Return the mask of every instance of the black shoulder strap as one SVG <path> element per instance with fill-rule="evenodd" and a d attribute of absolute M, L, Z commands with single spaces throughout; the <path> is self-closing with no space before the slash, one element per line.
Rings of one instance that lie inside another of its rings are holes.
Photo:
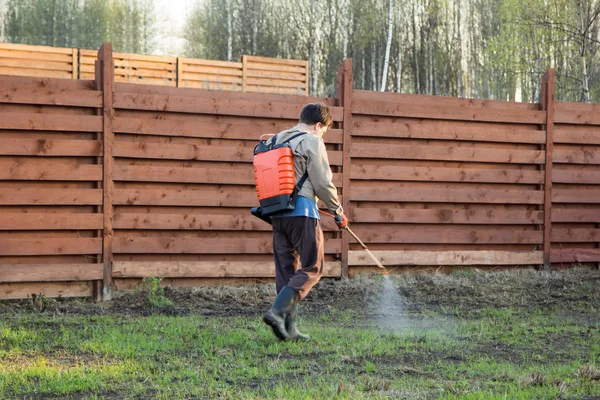
<path fill-rule="evenodd" d="M 287 143 L 300 136 L 307 134 L 307 132 L 301 132 L 297 134 L 292 136 L 292 137 L 282 142 L 281 144 Z"/>

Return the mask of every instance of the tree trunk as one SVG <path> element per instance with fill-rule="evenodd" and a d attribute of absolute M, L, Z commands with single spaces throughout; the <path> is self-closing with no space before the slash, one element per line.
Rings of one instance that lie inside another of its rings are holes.
<path fill-rule="evenodd" d="M 578 24 L 579 31 L 581 36 L 580 38 L 581 42 L 580 49 L 580 62 L 582 75 L 582 79 L 583 99 L 586 103 L 590 103 L 589 83 L 589 79 L 587 69 L 587 64 L 586 60 L 587 52 L 587 46 L 586 46 L 588 38 L 589 24 L 584 19 L 584 6 L 582 0 L 578 0 L 577 4 Z"/>
<path fill-rule="evenodd" d="M 228 31 L 227 48 L 227 61 L 231 61 L 232 59 L 232 25 L 231 4 L 231 0 L 226 0 L 227 16 L 227 27 Z"/>
<path fill-rule="evenodd" d="M 391 47 L 393 28 L 393 0 L 389 0 L 389 12 L 388 31 L 388 35 L 386 48 L 384 62 L 382 77 L 382 82 L 380 91 L 385 91 L 386 87 L 387 75 L 389 62 L 389 58 Z"/>
<path fill-rule="evenodd" d="M 371 90 L 375 91 L 377 86 L 376 65 L 375 66 L 376 53 L 376 49 L 375 44 L 373 41 L 371 44 L 372 49 L 371 56 Z"/>

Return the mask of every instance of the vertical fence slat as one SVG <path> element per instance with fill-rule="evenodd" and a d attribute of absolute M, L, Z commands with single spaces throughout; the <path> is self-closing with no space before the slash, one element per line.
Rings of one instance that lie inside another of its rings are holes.
<path fill-rule="evenodd" d="M 246 76 L 248 65 L 247 56 L 243 55 L 242 56 L 242 92 L 246 92 L 247 91 L 246 86 L 247 79 Z"/>
<path fill-rule="evenodd" d="M 551 266 L 550 256 L 551 254 L 551 232 L 552 226 L 551 222 L 552 200 L 552 175 L 554 118 L 555 93 L 554 70 L 550 68 L 543 77 L 544 95 L 542 99 L 542 106 L 546 114 L 546 132 L 545 157 L 544 200 L 544 224 L 543 247 L 543 253 L 544 269 L 548 270 Z"/>
<path fill-rule="evenodd" d="M 352 124 L 351 111 L 352 87 L 353 78 L 352 73 L 352 59 L 346 59 L 340 66 L 338 74 L 338 105 L 344 107 L 343 134 L 342 147 L 343 145 L 342 178 L 342 194 L 343 198 L 342 203 L 346 216 L 350 216 L 350 197 L 349 193 L 350 185 L 350 147 L 351 135 L 350 133 Z M 349 251 L 349 239 L 348 232 L 344 230 L 342 233 L 342 277 L 347 278 L 349 273 L 348 261 Z"/>
<path fill-rule="evenodd" d="M 103 217 L 104 225 L 103 240 L 103 261 L 104 267 L 102 296 L 104 300 L 110 300 L 112 295 L 112 270 L 113 254 L 112 250 L 113 232 L 113 211 L 112 200 L 114 187 L 113 174 L 113 166 L 114 160 L 113 156 L 114 138 L 113 128 L 114 114 L 113 102 L 114 82 L 114 63 L 112 55 L 112 44 L 108 43 L 104 43 L 98 53 L 98 61 L 101 73 L 96 79 L 97 85 L 102 88 L 103 95 Z"/>

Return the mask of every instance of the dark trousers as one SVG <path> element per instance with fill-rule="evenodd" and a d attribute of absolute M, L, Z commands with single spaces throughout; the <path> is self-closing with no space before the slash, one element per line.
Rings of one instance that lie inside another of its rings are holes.
<path fill-rule="evenodd" d="M 276 268 L 276 289 L 278 294 L 286 285 L 298 291 L 302 300 L 313 286 L 320 280 L 324 271 L 324 239 L 319 219 L 305 217 L 272 218 L 274 259 Z"/>

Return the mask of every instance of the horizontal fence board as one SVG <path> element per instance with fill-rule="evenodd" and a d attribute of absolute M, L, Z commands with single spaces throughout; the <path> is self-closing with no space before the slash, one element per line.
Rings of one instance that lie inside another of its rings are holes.
<path fill-rule="evenodd" d="M 568 149 L 556 148 L 553 151 L 553 163 L 581 164 L 600 165 L 600 147 L 593 148 L 581 146 L 581 147 Z"/>
<path fill-rule="evenodd" d="M 103 264 L 93 264 L 36 264 L 32 265 L 24 264 L 0 264 L 0 282 L 6 283 L 9 282 L 41 282 L 64 281 L 78 281 L 101 280 L 103 275 Z"/>
<path fill-rule="evenodd" d="M 396 185 L 392 188 L 368 187 L 354 187 L 350 193 L 350 201 L 357 201 L 417 202 L 432 203 L 474 203 L 543 204 L 544 195 L 544 191 L 528 191 L 479 189 L 475 188 L 471 191 L 467 191 L 463 189 L 424 188 L 404 187 L 404 185 Z"/>
<path fill-rule="evenodd" d="M 419 167 L 385 166 L 369 164 L 358 161 L 351 164 L 350 178 L 356 180 L 384 180 L 407 181 L 465 182 L 488 183 L 507 183 L 540 184 L 544 182 L 544 171 L 511 170 L 503 169 L 446 168 L 436 167 Z"/>
<path fill-rule="evenodd" d="M 99 230 L 103 229 L 103 219 L 102 214 L 86 213 L 12 213 L 4 212 L 0 214 L 0 230 L 33 230 L 37 231 L 44 230 Z"/>
<path fill-rule="evenodd" d="M 417 265 L 421 266 L 436 265 L 440 266 L 449 265 L 494 265 L 534 265 L 543 263 L 543 253 L 540 251 L 522 252 L 506 251 L 485 251 L 373 251 L 374 256 L 385 266 L 400 266 Z M 372 259 L 363 251 L 349 251 L 349 265 L 376 265 Z"/>
<path fill-rule="evenodd" d="M 377 100 L 363 100 L 353 99 L 352 104 L 352 114 L 421 118 L 451 120 L 496 122 L 505 123 L 517 123 L 540 124 L 545 123 L 546 117 L 546 113 L 542 111 L 510 109 L 488 109 L 481 107 L 470 107 L 452 106 L 437 104 L 433 102 L 426 107 L 422 105 L 415 104 L 411 101 L 394 102 Z"/>
<path fill-rule="evenodd" d="M 236 191 L 221 192 L 193 190 L 173 190 L 151 189 L 115 189 L 113 196 L 113 205 L 151 205 L 174 206 L 200 206 L 223 207 L 255 207 L 258 203 L 256 192 L 234 192 Z"/>
<path fill-rule="evenodd" d="M 124 133 L 148 135 L 163 136 L 193 137 L 202 138 L 257 140 L 263 134 L 274 134 L 289 128 L 290 124 L 283 122 L 258 123 L 253 121 L 251 130 L 248 123 L 201 123 L 194 121 L 175 119 L 161 119 L 138 118 L 116 117 L 113 126 L 114 133 Z M 324 137 L 325 143 L 330 143 L 341 144 L 343 132 L 341 129 L 329 129 Z"/>
<path fill-rule="evenodd" d="M 73 63 L 73 52 L 62 52 L 58 53 L 48 52 L 40 52 L 23 50 L 0 48 L 0 59 L 3 61 L 9 59 L 14 60 L 18 60 L 22 63 L 29 61 L 49 61 L 65 63 Z"/>
<path fill-rule="evenodd" d="M 49 238 L 27 239 L 4 239 L 0 238 L 0 256 L 15 256 L 38 255 L 67 255 L 90 254 L 102 254 L 102 238 Z"/>
<path fill-rule="evenodd" d="M 557 125 L 556 124 L 553 136 L 553 143 L 588 145 L 600 145 L 600 135 L 598 135 L 595 127 L 588 127 L 593 130 L 583 130 L 583 127 L 576 127 L 574 128 Z"/>
<path fill-rule="evenodd" d="M 115 214 L 113 225 L 115 229 L 167 230 L 208 230 L 231 231 L 271 231 L 272 227 L 267 223 L 251 215 L 249 209 L 245 214 L 220 215 L 217 211 L 209 213 L 199 213 L 195 214 L 191 213 L 180 214 L 136 213 L 125 212 Z M 331 219 L 321 220 L 323 231 L 337 231 L 339 230 Z"/>
<path fill-rule="evenodd" d="M 464 161 L 490 163 L 510 163 L 533 164 L 543 164 L 545 159 L 545 152 L 541 150 L 514 150 L 487 148 L 448 147 L 425 145 L 421 146 L 407 145 L 385 145 L 369 143 L 364 143 L 360 144 L 352 144 L 350 150 L 350 156 L 356 158 L 372 158 L 422 160 L 457 161 Z"/>
<path fill-rule="evenodd" d="M 62 79 L 72 79 L 72 71 L 57 71 L 38 69 L 30 69 L 11 67 L 6 67 L 0 66 L 0 75 L 8 75 L 28 77 L 51 78 Z"/>
<path fill-rule="evenodd" d="M 242 239 L 236 238 L 188 238 L 162 237 L 158 238 L 152 237 L 148 238 L 140 237 L 117 237 L 113 239 L 113 251 L 115 254 L 119 253 L 134 254 L 138 253 L 147 254 L 263 254 L 272 253 L 272 239 L 246 238 Z M 341 239 L 325 239 L 325 253 L 330 254 L 340 253 L 341 249 Z"/>
<path fill-rule="evenodd" d="M 43 139 L 13 139 L 1 138 L 0 155 L 29 156 L 76 156 L 93 157 L 102 155 L 102 142 L 93 140 L 65 140 Z"/>
<path fill-rule="evenodd" d="M 271 102 L 265 102 L 242 100 L 222 99 L 215 95 L 202 97 L 153 95 L 134 93 L 124 93 L 116 92 L 114 96 L 114 107 L 120 109 L 143 110 L 167 112 L 175 112 L 223 115 L 231 115 L 249 117 L 260 117 L 290 119 L 294 120 L 298 118 L 304 105 L 287 103 Z M 343 107 L 329 107 L 334 121 L 343 121 Z"/>
<path fill-rule="evenodd" d="M 102 116 L 67 115 L 28 113 L 0 112 L 0 129 L 25 130 L 61 131 L 70 132 L 98 132 L 102 131 Z"/>
<path fill-rule="evenodd" d="M 201 145 L 171 144 L 144 142 L 134 142 L 116 141 L 114 148 L 113 155 L 117 157 L 132 158 L 164 159 L 177 160 L 199 160 L 212 161 L 235 162 L 252 162 L 254 155 L 254 151 L 253 147 L 245 147 Z M 328 151 L 328 158 L 331 165 L 342 165 L 342 151 Z"/>
<path fill-rule="evenodd" d="M 600 189 L 589 190 L 577 189 L 554 189 L 552 195 L 552 203 L 574 203 L 583 204 L 587 203 L 592 204 L 600 204 Z"/>
<path fill-rule="evenodd" d="M 41 88 L 22 88 L 6 87 L 0 86 L 0 103 L 28 104 L 37 105 L 46 105 L 69 106 L 86 107 L 97 108 L 102 106 L 101 91 L 85 91 L 81 90 L 75 91 Z M 2 79 L 0 79 L 0 84 L 2 84 Z"/>
<path fill-rule="evenodd" d="M 115 166 L 113 170 L 113 180 L 118 181 L 143 182 L 197 183 L 227 184 L 248 185 L 255 185 L 254 171 L 251 165 L 246 168 L 239 168 L 231 167 L 217 168 L 164 167 L 148 166 Z M 342 180 L 341 174 L 333 174 L 333 183 L 337 186 L 341 186 Z"/>
<path fill-rule="evenodd" d="M 552 211 L 551 218 L 552 222 L 565 222 L 588 223 L 600 223 L 600 208 L 595 208 L 593 209 L 553 209 Z"/>
<path fill-rule="evenodd" d="M 525 230 L 492 230 L 488 229 L 466 230 L 458 230 L 450 228 L 438 228 L 440 229 L 413 227 L 409 230 L 400 230 L 394 227 L 382 226 L 375 228 L 364 228 L 359 226 L 353 229 L 362 241 L 366 243 L 408 243 L 431 244 L 443 243 L 452 244 L 538 244 L 542 243 L 543 231 Z M 351 237 L 350 242 L 356 242 Z"/>
<path fill-rule="evenodd" d="M 553 168 L 552 177 L 552 181 L 555 183 L 562 183 L 585 184 L 600 185 L 600 171 L 571 170 L 564 170 L 556 168 Z"/>
<path fill-rule="evenodd" d="M 17 162 L 0 158 L 0 180 L 20 180 L 77 181 L 98 181 L 102 180 L 102 165 L 74 165 L 67 163 L 53 163 L 49 162 L 45 165 L 36 164 L 24 162 Z M 1 139 L 0 143 L 4 143 Z"/>
<path fill-rule="evenodd" d="M 113 277 L 118 278 L 141 278 L 149 276 L 168 278 L 191 278 L 195 277 L 212 278 L 239 278 L 256 277 L 258 278 L 275 276 L 275 264 L 271 261 L 221 261 L 217 262 L 187 261 L 144 262 L 142 261 L 138 262 L 116 261 L 113 267 Z M 341 263 L 333 261 L 326 261 L 324 267 L 324 277 L 339 277 L 341 274 Z"/>
<path fill-rule="evenodd" d="M 551 233 L 551 239 L 553 242 L 566 243 L 579 243 L 596 242 L 600 243 L 600 229 L 579 229 L 575 228 L 563 229 L 558 229 L 554 228 Z"/>
<path fill-rule="evenodd" d="M 350 212 L 350 221 L 358 223 L 403 223 L 426 224 L 520 224 L 543 224 L 543 212 L 531 210 L 524 211 L 472 210 L 440 209 L 439 210 L 425 209 L 405 209 L 383 208 L 360 208 L 354 207 Z"/>
<path fill-rule="evenodd" d="M 0 188 L 0 205 L 102 205 L 102 189 L 67 189 L 63 188 L 59 189 L 39 189 L 41 188 L 32 189 L 28 188 L 24 189 L 10 189 Z"/>
<path fill-rule="evenodd" d="M 503 127 L 486 127 L 470 126 L 466 124 L 462 126 L 451 126 L 432 123 L 428 124 L 422 123 L 387 123 L 383 122 L 369 123 L 354 122 L 354 126 L 351 129 L 351 135 L 355 137 L 375 137 L 390 138 L 464 141 L 487 142 L 545 144 L 546 131 L 519 128 Z"/>
<path fill-rule="evenodd" d="M 20 282 L 18 283 L 0 283 L 0 299 L 22 299 L 31 297 L 32 293 L 44 296 L 48 298 L 53 297 L 91 297 L 93 292 L 91 282 Z"/>
<path fill-rule="evenodd" d="M 577 263 L 600 262 L 600 249 L 555 249 L 557 248 L 551 250 L 551 263 Z"/>
<path fill-rule="evenodd" d="M 562 123 L 575 124 L 596 125 L 600 125 L 600 106 L 596 104 L 577 103 L 569 102 L 557 102 L 555 106 L 554 122 L 558 124 Z"/>

